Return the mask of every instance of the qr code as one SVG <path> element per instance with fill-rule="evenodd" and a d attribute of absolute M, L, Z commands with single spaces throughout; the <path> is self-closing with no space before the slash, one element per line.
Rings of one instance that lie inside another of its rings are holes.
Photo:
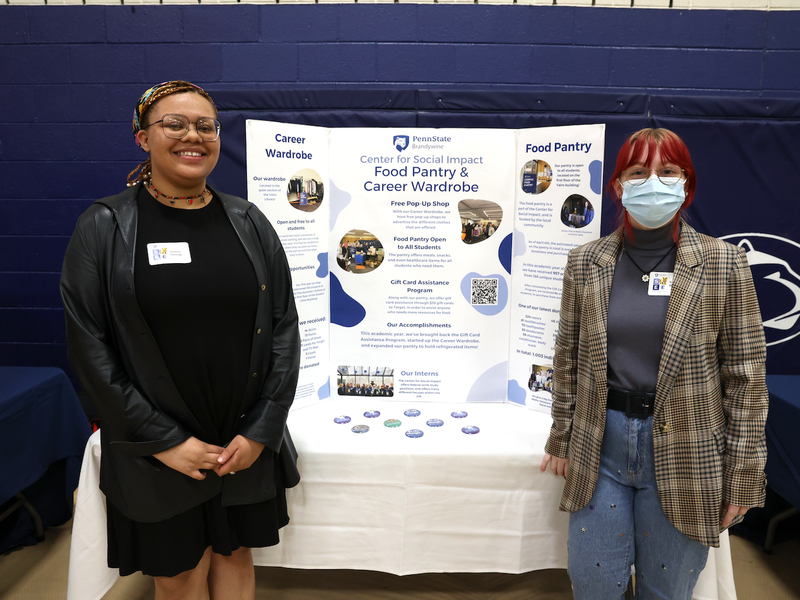
<path fill-rule="evenodd" d="M 499 280 L 496 278 L 473 278 L 471 281 L 471 305 L 498 305 L 498 288 Z"/>

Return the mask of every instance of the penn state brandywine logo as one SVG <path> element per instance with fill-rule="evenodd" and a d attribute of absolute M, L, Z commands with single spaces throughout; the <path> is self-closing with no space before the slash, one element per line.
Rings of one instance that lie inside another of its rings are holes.
<path fill-rule="evenodd" d="M 800 256 L 800 244 L 786 238 L 766 233 L 738 233 L 720 238 L 746 249 L 760 305 L 767 345 L 772 346 L 786 342 L 800 335 Z"/>
<path fill-rule="evenodd" d="M 395 147 L 398 151 L 402 151 L 407 149 L 409 144 L 409 135 L 395 135 L 393 139 L 393 143 Z"/>

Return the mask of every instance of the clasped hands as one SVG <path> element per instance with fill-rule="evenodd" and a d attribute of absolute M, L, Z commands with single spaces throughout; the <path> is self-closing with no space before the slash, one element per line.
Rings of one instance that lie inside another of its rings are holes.
<path fill-rule="evenodd" d="M 264 445 L 238 434 L 225 448 L 203 442 L 195 437 L 191 437 L 179 444 L 165 451 L 152 455 L 167 466 L 196 480 L 206 479 L 207 471 L 212 471 L 221 477 L 250 467 L 263 451 Z"/>

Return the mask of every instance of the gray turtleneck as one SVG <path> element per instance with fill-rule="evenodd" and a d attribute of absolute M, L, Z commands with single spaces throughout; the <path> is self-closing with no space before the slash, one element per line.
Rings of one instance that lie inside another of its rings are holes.
<path fill-rule="evenodd" d="M 642 281 L 643 271 L 648 274 L 654 269 L 663 272 L 673 272 L 677 252 L 671 232 L 671 223 L 661 228 L 653 230 L 634 230 L 633 240 L 625 232 L 623 249 L 617 260 L 610 296 L 607 331 L 608 365 L 608 386 L 612 388 L 647 393 L 655 392 L 662 347 L 669 296 L 648 296 L 649 284 Z"/>

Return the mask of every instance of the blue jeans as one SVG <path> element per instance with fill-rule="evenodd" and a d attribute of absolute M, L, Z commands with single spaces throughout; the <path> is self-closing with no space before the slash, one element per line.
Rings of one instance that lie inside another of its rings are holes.
<path fill-rule="evenodd" d="M 608 409 L 602 447 L 598 481 L 593 497 L 586 507 L 570 515 L 568 546 L 568 570 L 575 600 L 616 600 L 623 596 L 630 578 L 630 565 L 635 564 L 636 580 L 636 599 L 690 600 L 700 572 L 706 564 L 708 548 L 678 531 L 667 519 L 660 504 L 655 478 L 652 431 L 652 417 L 645 419 L 633 419 L 618 411 Z"/>

